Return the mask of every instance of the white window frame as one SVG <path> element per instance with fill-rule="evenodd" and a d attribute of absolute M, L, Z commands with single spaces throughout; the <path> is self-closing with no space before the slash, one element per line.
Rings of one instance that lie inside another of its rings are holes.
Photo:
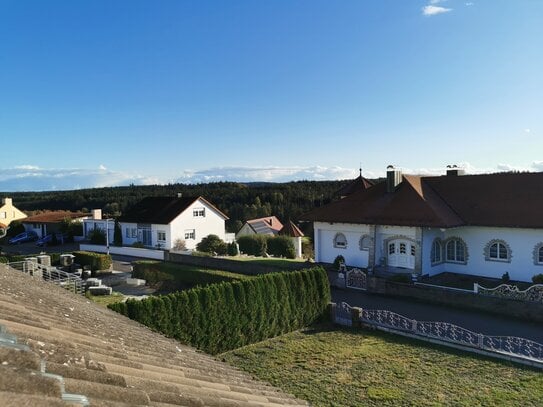
<path fill-rule="evenodd" d="M 205 217 L 206 215 L 206 213 L 205 208 L 201 207 L 203 208 L 193 208 L 193 217 Z"/>
<path fill-rule="evenodd" d="M 461 264 L 467 264 L 468 256 L 468 251 L 466 243 L 461 239 L 457 237 L 451 237 L 445 241 L 444 252 L 445 255 L 444 262 L 448 263 Z M 458 259 L 458 246 L 460 243 L 463 247 L 463 259 Z M 449 257 L 449 244 L 454 244 L 453 254 L 453 258 Z"/>
<path fill-rule="evenodd" d="M 157 231 L 157 241 L 161 242 L 165 242 L 166 240 L 166 232 L 164 231 Z"/>
<path fill-rule="evenodd" d="M 333 242 L 333 246 L 336 248 L 346 249 L 347 247 L 348 242 L 345 235 L 343 233 L 339 232 L 334 236 Z M 340 240 L 338 242 L 338 239 L 342 239 Z"/>
<path fill-rule="evenodd" d="M 185 240 L 195 240 L 196 238 L 195 229 L 188 229 L 184 231 Z"/>
<path fill-rule="evenodd" d="M 486 244 L 484 251 L 485 261 L 499 262 L 506 263 L 511 262 L 512 254 L 511 248 L 507 242 L 501 239 L 492 239 Z M 505 257 L 501 256 L 505 250 Z M 493 252 L 495 247 L 495 254 Z"/>
<path fill-rule="evenodd" d="M 364 234 L 366 235 L 362 235 L 359 242 L 359 247 L 361 251 L 369 251 L 372 244 L 372 238 L 370 235 Z"/>
<path fill-rule="evenodd" d="M 443 243 L 440 238 L 436 238 L 432 243 L 431 250 L 431 264 L 433 265 L 442 264 L 443 262 Z"/>

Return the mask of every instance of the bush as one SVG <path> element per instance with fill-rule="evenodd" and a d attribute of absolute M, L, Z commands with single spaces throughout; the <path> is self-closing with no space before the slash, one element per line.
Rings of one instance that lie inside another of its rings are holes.
<path fill-rule="evenodd" d="M 264 256 L 267 251 L 267 240 L 266 236 L 260 235 L 249 235 L 245 236 L 242 236 L 236 240 L 239 246 L 239 250 L 243 253 L 248 255 L 259 256 Z"/>
<path fill-rule="evenodd" d="M 118 220 L 115 220 L 114 229 L 114 235 L 113 242 L 114 246 L 121 247 L 123 244 L 122 230 L 120 224 Z"/>
<path fill-rule="evenodd" d="M 506 283 L 510 281 L 510 277 L 508 272 L 506 272 L 502 275 L 501 279 L 502 283 Z"/>
<path fill-rule="evenodd" d="M 333 264 L 334 268 L 334 269 L 339 270 L 341 264 L 345 264 L 345 260 L 343 256 L 342 255 L 338 255 L 334 260 Z"/>
<path fill-rule="evenodd" d="M 9 228 L 7 231 L 7 236 L 9 237 L 13 237 L 21 233 L 25 232 L 25 229 L 21 221 L 14 221 L 9 224 Z"/>
<path fill-rule="evenodd" d="M 388 278 L 389 281 L 401 283 L 410 283 L 412 282 L 412 278 L 411 275 L 405 274 L 396 274 Z"/>
<path fill-rule="evenodd" d="M 532 282 L 535 284 L 543 284 L 543 274 L 537 274 L 532 277 Z"/>
<path fill-rule="evenodd" d="M 0 256 L 0 263 L 8 263 L 8 258 L 3 256 Z"/>
<path fill-rule="evenodd" d="M 227 252 L 227 244 L 216 235 L 210 234 L 202 239 L 196 246 L 197 251 L 220 255 L 225 255 Z"/>
<path fill-rule="evenodd" d="M 143 248 L 145 247 L 143 243 L 141 242 L 135 242 L 131 244 L 131 247 L 136 248 Z"/>
<path fill-rule="evenodd" d="M 177 239 L 176 239 L 173 246 L 173 250 L 178 251 L 182 251 L 186 250 L 186 243 L 184 239 L 179 238 Z"/>
<path fill-rule="evenodd" d="M 105 232 L 101 229 L 99 228 L 91 230 L 88 234 L 88 237 L 90 241 L 91 244 L 100 245 L 105 245 L 106 243 L 106 237 Z"/>
<path fill-rule="evenodd" d="M 313 246 L 313 242 L 306 240 L 302 240 L 302 256 L 306 259 L 314 259 L 315 257 Z"/>
<path fill-rule="evenodd" d="M 272 236 L 267 238 L 267 250 L 268 254 L 278 257 L 284 257 L 294 259 L 296 255 L 294 244 L 291 238 L 287 236 Z"/>
<path fill-rule="evenodd" d="M 324 316 L 331 296 L 326 271 L 320 267 L 297 271 L 267 274 L 250 279 L 233 282 L 225 282 L 205 287 L 200 287 L 159 297 L 136 300 L 129 300 L 125 303 L 110 304 L 108 307 L 167 335 L 210 353 L 215 354 L 253 343 L 307 326 Z"/>
<path fill-rule="evenodd" d="M 230 256 L 238 256 L 239 254 L 238 246 L 237 246 L 236 242 L 232 242 L 228 244 L 227 249 L 227 254 Z"/>
<path fill-rule="evenodd" d="M 106 270 L 110 268 L 112 264 L 112 260 L 110 255 L 98 253 L 82 251 L 76 251 L 72 253 L 75 257 L 74 261 L 79 264 L 83 266 L 90 266 L 92 271 L 102 270 Z"/>

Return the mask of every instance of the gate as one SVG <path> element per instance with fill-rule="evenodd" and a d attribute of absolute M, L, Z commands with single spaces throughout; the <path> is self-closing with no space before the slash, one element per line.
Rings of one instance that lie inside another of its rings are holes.
<path fill-rule="evenodd" d="M 353 268 L 353 269 L 346 271 L 346 287 L 361 290 L 367 290 L 367 276 L 365 272 L 357 268 Z"/>

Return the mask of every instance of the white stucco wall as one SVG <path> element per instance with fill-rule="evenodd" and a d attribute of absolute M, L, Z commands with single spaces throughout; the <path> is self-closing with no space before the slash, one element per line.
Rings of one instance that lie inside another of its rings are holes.
<path fill-rule="evenodd" d="M 167 237 L 168 241 L 166 246 L 169 250 L 177 238 L 185 240 L 187 249 L 194 249 L 199 242 L 205 237 L 211 234 L 219 236 L 222 240 L 226 240 L 225 221 L 224 217 L 203 201 L 197 200 L 192 204 L 182 213 L 170 223 L 170 230 Z M 193 217 L 193 211 L 196 208 L 205 208 L 205 217 Z M 185 230 L 195 229 L 195 239 L 185 239 Z M 156 239 L 156 233 L 154 233 L 152 238 Z"/>
<path fill-rule="evenodd" d="M 338 255 L 342 255 L 345 259 L 346 264 L 350 266 L 363 267 L 368 267 L 368 260 L 369 250 L 360 250 L 359 241 L 362 236 L 370 233 L 370 225 L 360 225 L 340 223 L 334 223 L 314 222 L 314 228 L 315 255 L 318 262 L 332 263 Z M 334 238 L 337 233 L 343 233 L 348 241 L 346 248 L 334 247 Z"/>
<path fill-rule="evenodd" d="M 245 223 L 239 231 L 237 232 L 236 237 L 237 238 L 248 235 L 253 235 L 255 234 L 254 230 L 250 227 L 248 223 Z"/>
<path fill-rule="evenodd" d="M 533 229 L 480 227 L 461 227 L 444 230 L 443 232 L 438 229 L 424 230 L 424 247 L 429 246 L 423 257 L 423 272 L 432 275 L 445 271 L 466 274 L 471 274 L 499 278 L 507 271 L 512 280 L 531 281 L 531 277 L 536 274 L 543 273 L 543 265 L 535 265 L 533 256 L 534 248 L 537 244 L 543 242 L 543 230 Z M 430 265 L 430 247 L 435 236 L 439 236 L 444 240 L 450 237 L 459 237 L 466 243 L 468 256 L 467 264 L 444 263 L 438 267 Z M 486 244 L 494 239 L 504 240 L 511 247 L 511 262 L 491 261 L 486 261 L 484 251 Z"/>

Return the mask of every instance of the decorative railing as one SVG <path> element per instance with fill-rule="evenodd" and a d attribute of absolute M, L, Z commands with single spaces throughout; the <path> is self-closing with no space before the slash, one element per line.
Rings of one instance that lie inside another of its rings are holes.
<path fill-rule="evenodd" d="M 474 286 L 474 292 L 482 295 L 491 296 L 508 299 L 512 299 L 524 301 L 539 302 L 543 302 L 543 284 L 537 284 L 532 286 L 525 290 L 520 290 L 517 286 L 505 284 L 502 284 L 494 288 L 486 288 L 475 283 Z"/>
<path fill-rule="evenodd" d="M 54 267 L 48 266 L 31 261 L 25 259 L 25 261 L 2 264 L 5 269 L 20 271 L 31 276 L 43 279 L 45 281 L 51 282 L 77 294 L 85 294 L 85 282 L 77 275 L 60 270 Z"/>
<path fill-rule="evenodd" d="M 437 340 L 444 344 L 460 345 L 464 347 L 483 350 L 494 353 L 513 356 L 518 358 L 537 362 L 543 368 L 543 344 L 523 338 L 508 336 L 493 336 L 481 334 L 447 322 L 421 321 L 409 318 L 388 310 L 371 310 L 351 307 L 346 302 L 335 306 L 335 323 L 351 326 L 357 322 L 394 333 L 402 334 L 428 340 Z"/>
<path fill-rule="evenodd" d="M 346 287 L 355 289 L 366 290 L 367 286 L 367 276 L 365 272 L 358 268 L 354 268 L 346 271 Z"/>

